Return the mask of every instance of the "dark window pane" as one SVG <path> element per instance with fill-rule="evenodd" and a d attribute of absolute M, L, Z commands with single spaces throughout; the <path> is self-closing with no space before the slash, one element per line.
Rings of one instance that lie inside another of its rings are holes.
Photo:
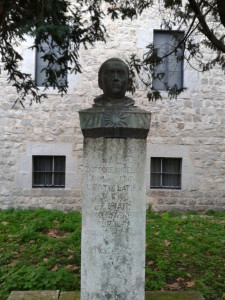
<path fill-rule="evenodd" d="M 151 161 L 151 172 L 161 172 L 161 158 L 152 158 Z"/>
<path fill-rule="evenodd" d="M 55 165 L 54 170 L 55 172 L 59 171 L 61 172 L 65 172 L 65 157 L 63 156 L 59 156 L 57 157 L 56 155 L 55 160 L 55 162 L 54 167 Z"/>
<path fill-rule="evenodd" d="M 33 169 L 35 172 L 42 171 L 46 172 L 47 171 L 51 171 L 52 169 L 52 157 L 42 156 L 43 157 L 38 156 L 34 156 L 33 159 Z"/>
<path fill-rule="evenodd" d="M 164 159 L 163 157 L 162 162 L 162 172 L 165 173 L 169 173 L 173 174 L 176 173 L 180 173 L 180 159 L 174 158 L 166 158 Z"/>
<path fill-rule="evenodd" d="M 44 186 L 45 182 L 45 174 L 43 173 L 34 173 L 33 182 L 34 185 L 37 186 Z"/>
<path fill-rule="evenodd" d="M 176 188 L 180 187 L 180 175 L 173 175 L 163 174 L 162 179 L 162 186 L 167 187 Z"/>
<path fill-rule="evenodd" d="M 45 186 L 53 186 L 54 182 L 53 184 L 53 173 L 51 172 L 46 172 L 45 175 Z"/>
<path fill-rule="evenodd" d="M 55 185 L 58 186 L 65 186 L 65 173 L 55 173 Z"/>
<path fill-rule="evenodd" d="M 39 171 L 39 162 L 38 158 L 33 157 L 33 171 Z"/>
<path fill-rule="evenodd" d="M 51 157 L 44 157 L 42 161 L 42 162 L 44 165 L 44 171 L 47 172 L 51 172 L 53 167 L 53 158 Z"/>
<path fill-rule="evenodd" d="M 154 187 L 160 187 L 161 186 L 160 179 L 161 175 L 159 174 L 151 174 L 151 186 Z"/>

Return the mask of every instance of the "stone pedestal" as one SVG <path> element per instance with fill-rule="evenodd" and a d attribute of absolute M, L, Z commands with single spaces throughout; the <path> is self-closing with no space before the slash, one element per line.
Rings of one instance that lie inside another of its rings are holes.
<path fill-rule="evenodd" d="M 112 112 L 108 109 L 100 111 L 95 108 L 80 112 L 81 126 L 84 136 L 83 173 L 82 231 L 81 300 L 104 300 L 108 299 L 115 300 L 144 300 L 145 264 L 145 220 L 146 202 L 145 198 L 146 192 L 145 176 L 146 160 L 146 139 L 150 122 L 150 114 L 134 108 L 125 112 L 118 108 Z M 132 118 L 137 118 L 136 122 L 130 123 Z M 143 129 L 145 121 L 147 126 Z M 116 126 L 106 126 L 110 124 Z"/>

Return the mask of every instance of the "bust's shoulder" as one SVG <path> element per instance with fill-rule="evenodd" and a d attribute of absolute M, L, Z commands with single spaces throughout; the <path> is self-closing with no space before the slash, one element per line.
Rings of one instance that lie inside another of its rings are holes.
<path fill-rule="evenodd" d="M 102 94 L 94 98 L 94 102 L 93 106 L 102 106 L 103 104 L 103 100 L 104 96 L 103 98 L 104 94 Z"/>
<path fill-rule="evenodd" d="M 133 99 L 129 97 L 125 96 L 125 106 L 133 106 L 135 103 L 134 99 Z"/>

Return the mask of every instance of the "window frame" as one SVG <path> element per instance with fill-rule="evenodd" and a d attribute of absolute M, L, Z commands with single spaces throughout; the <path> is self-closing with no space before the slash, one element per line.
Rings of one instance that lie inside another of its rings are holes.
<path fill-rule="evenodd" d="M 182 188 L 182 158 L 180 157 L 151 157 L 150 162 L 151 160 L 150 173 L 150 188 L 153 189 L 166 189 L 177 190 L 181 190 Z M 179 169 L 180 169 L 179 173 L 175 172 L 176 173 L 169 173 L 163 172 L 163 160 L 164 160 L 168 159 L 173 159 L 179 160 Z M 179 186 L 175 186 L 169 185 L 170 186 L 163 185 L 163 175 L 179 175 Z M 152 172 L 152 159 L 159 159 L 160 161 L 160 172 Z M 159 175 L 160 175 L 160 184 L 161 185 L 157 186 L 152 185 L 152 177 L 154 174 Z"/>
<path fill-rule="evenodd" d="M 180 34 L 184 36 L 185 32 L 181 30 L 166 30 L 154 29 L 153 32 L 153 45 L 155 48 L 155 34 L 165 34 L 172 35 Z M 170 88 L 175 85 L 170 86 L 168 80 L 164 83 L 163 79 L 167 77 L 168 77 L 168 73 L 170 72 L 168 65 L 169 65 L 168 61 L 166 63 L 167 67 L 166 67 L 164 75 L 162 79 L 161 79 L 163 83 L 164 88 L 162 88 L 154 87 L 154 83 L 158 81 L 160 79 L 152 79 L 152 85 L 153 89 L 156 89 L 162 91 L 166 91 L 167 89 L 167 85 Z M 177 85 L 179 89 L 184 87 L 184 59 L 180 61 L 181 65 L 181 69 L 180 73 L 181 81 L 180 86 Z M 156 73 L 157 75 L 157 68 L 161 66 L 161 64 L 160 64 L 154 68 L 154 74 Z M 184 52 L 184 48 L 180 50 Z M 164 59 L 168 60 L 168 58 L 168 57 Z M 180 62 L 177 62 L 177 66 L 178 64 Z M 158 73 L 162 73 L 160 72 L 158 72 Z"/>
<path fill-rule="evenodd" d="M 43 189 L 50 188 L 63 188 L 63 190 L 66 186 L 66 156 L 64 155 L 33 155 L 32 158 L 32 188 L 45 188 Z M 50 171 L 35 171 L 34 168 L 34 162 L 35 158 L 43 158 L 43 157 L 47 158 L 47 157 L 51 159 L 52 161 L 52 167 Z M 35 184 L 35 180 L 34 178 L 36 173 L 40 173 L 44 174 L 48 173 L 51 174 L 52 178 L 52 184 L 50 185 L 45 183 L 43 184 Z M 64 158 L 63 164 L 64 162 L 64 171 L 55 171 L 55 162 L 56 158 L 60 158 Z M 56 180 L 55 175 L 60 173 L 60 174 L 64 174 L 64 184 L 56 185 L 55 182 Z"/>

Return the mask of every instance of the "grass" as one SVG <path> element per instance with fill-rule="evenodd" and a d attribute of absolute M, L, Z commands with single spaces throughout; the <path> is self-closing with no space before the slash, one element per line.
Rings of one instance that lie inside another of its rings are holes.
<path fill-rule="evenodd" d="M 62 291 L 80 290 L 80 251 L 81 229 L 81 214 L 77 212 L 66 213 L 41 209 L 33 210 L 12 210 L 0 211 L 0 300 L 6 300 L 11 290 L 51 290 L 58 289 Z M 199 290 L 207 300 L 222 300 L 225 292 L 225 213 L 217 213 L 212 211 L 202 214 L 191 212 L 183 214 L 171 212 L 161 213 L 154 213 L 149 210 L 147 214 L 146 233 L 146 290 Z"/>

